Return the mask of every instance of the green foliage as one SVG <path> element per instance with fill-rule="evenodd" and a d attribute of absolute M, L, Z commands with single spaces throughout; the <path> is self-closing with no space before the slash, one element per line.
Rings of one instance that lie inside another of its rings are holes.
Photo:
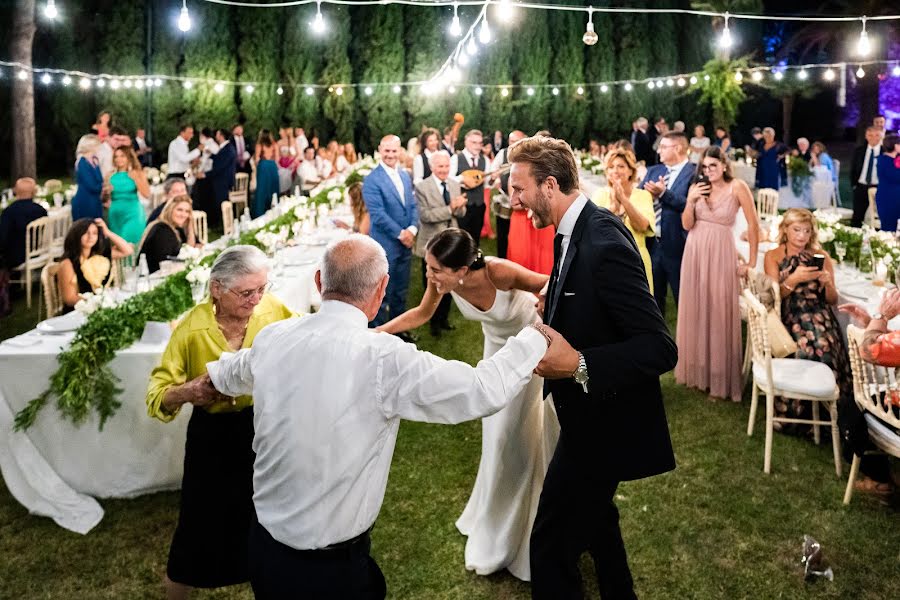
<path fill-rule="evenodd" d="M 281 77 L 281 63 L 284 52 L 282 45 L 284 22 L 284 9 L 279 8 L 263 10 L 251 8 L 239 8 L 234 14 L 237 33 L 238 79 L 242 81 L 269 82 L 279 81 Z M 271 130 L 277 138 L 277 130 L 281 125 L 283 106 L 282 97 L 276 94 L 276 84 L 257 84 L 251 93 L 243 88 L 238 90 L 240 107 L 246 130 L 257 131 L 264 128 Z"/>
<path fill-rule="evenodd" d="M 329 6 L 328 16 L 329 24 L 329 36 L 323 41 L 322 50 L 325 66 L 320 75 L 320 83 L 329 86 L 352 83 L 352 68 L 348 52 L 350 41 L 350 15 L 344 6 Z M 324 139 L 335 138 L 343 141 L 354 139 L 354 126 L 358 116 L 355 109 L 355 99 L 356 93 L 353 88 L 344 87 L 342 95 L 332 92 L 327 93 L 323 101 L 323 113 L 326 118 L 327 130 L 320 137 Z M 362 151 L 367 149 L 362 145 Z"/>
<path fill-rule="evenodd" d="M 737 113 L 741 103 L 746 97 L 740 82 L 736 81 L 734 76 L 736 71 L 747 67 L 747 57 L 729 61 L 714 59 L 707 62 L 695 88 L 700 93 L 699 102 L 709 105 L 713 113 L 714 125 L 730 129 L 736 121 Z"/>
<path fill-rule="evenodd" d="M 594 16 L 595 31 L 598 36 L 598 42 L 593 46 L 584 48 L 585 79 L 589 83 L 615 80 L 616 76 L 615 64 L 612 55 L 615 47 L 614 28 L 614 17 L 610 15 L 598 14 Z M 627 122 L 620 121 L 618 114 L 618 95 L 613 89 L 605 93 L 601 92 L 599 86 L 587 87 L 585 93 L 591 108 L 589 113 L 588 124 L 592 134 L 611 141 L 621 135 L 622 131 L 627 129 Z"/>
<path fill-rule="evenodd" d="M 524 87 L 516 90 L 512 108 L 515 124 L 529 133 L 542 129 L 548 129 L 550 124 L 548 111 L 551 97 L 550 89 L 538 86 L 548 83 L 552 56 L 548 25 L 548 15 L 542 11 L 529 10 L 520 11 L 515 33 L 510 36 L 514 38 L 514 52 L 512 60 L 512 71 L 517 84 L 535 84 L 533 96 L 528 96 Z"/>
<path fill-rule="evenodd" d="M 638 13 L 613 14 L 617 44 L 616 59 L 616 78 L 621 80 L 647 77 L 655 67 L 652 63 L 651 45 L 648 41 L 649 23 L 647 15 Z M 624 128 L 628 129 L 631 122 L 639 116 L 652 117 L 650 95 L 654 93 L 649 91 L 644 84 L 636 84 L 631 92 L 627 92 L 618 85 L 614 93 L 617 98 L 616 107 L 618 108 L 617 125 L 620 130 Z"/>
<path fill-rule="evenodd" d="M 679 72 L 678 67 L 678 52 L 672 50 L 678 48 L 678 15 L 660 14 L 654 14 L 649 18 L 648 35 L 653 39 L 650 45 L 651 57 L 651 67 L 647 73 L 653 75 L 667 75 Z M 651 120 L 651 126 L 655 117 L 663 115 L 671 125 L 672 120 L 682 118 L 675 111 L 675 100 L 677 93 L 677 87 L 667 87 L 656 89 L 650 96 L 650 108 L 646 116 Z M 666 0 L 654 3 L 654 8 L 676 8 L 679 3 L 677 0 Z"/>
<path fill-rule="evenodd" d="M 318 83 L 319 75 L 323 65 L 321 47 L 322 41 L 309 34 L 309 28 L 315 14 L 315 6 L 300 6 L 289 10 L 284 33 L 282 66 L 283 78 L 290 85 L 285 88 L 285 98 L 284 119 L 292 125 L 305 127 L 308 136 L 311 131 L 321 132 L 324 128 L 324 119 L 321 102 L 322 95 L 320 89 L 318 96 L 305 94 L 306 86 Z"/>
<path fill-rule="evenodd" d="M 581 40 L 584 17 L 578 13 L 563 11 L 551 11 L 548 16 L 549 28 L 559 40 L 554 49 L 549 80 L 554 83 L 581 83 L 585 82 L 584 67 L 585 47 Z M 551 96 L 549 103 L 549 128 L 554 134 L 567 140 L 575 147 L 587 146 L 587 136 L 585 129 L 587 124 L 590 101 L 587 96 L 574 94 L 574 88 L 562 87 L 558 96 Z M 591 94 L 599 93 L 598 89 L 592 88 Z"/>
<path fill-rule="evenodd" d="M 406 47 L 405 58 L 406 79 L 413 81 L 427 80 L 441 65 L 451 50 L 450 36 L 447 32 L 447 19 L 452 16 L 451 12 L 430 7 L 410 7 L 405 10 L 404 15 L 405 43 Z M 439 95 L 425 97 L 413 88 L 405 88 L 401 94 L 409 120 L 408 134 L 416 135 L 425 127 L 434 127 L 441 131 L 450 123 L 447 102 Z M 469 90 L 465 90 L 464 95 L 471 95 Z M 469 119 L 469 115 L 460 109 Z"/>
<path fill-rule="evenodd" d="M 135 10 L 135 6 L 129 3 L 119 2 L 111 5 L 105 15 L 109 26 L 104 32 L 103 43 L 98 45 L 97 62 L 106 73 L 140 75 L 145 73 L 144 55 L 145 41 L 142 36 L 144 20 L 143 10 Z M 146 120 L 146 108 L 152 91 L 148 89 L 112 90 L 108 86 L 101 90 L 93 91 L 99 110 L 108 110 L 115 118 L 113 123 L 133 132 L 137 128 L 143 126 Z"/>
<path fill-rule="evenodd" d="M 147 132 L 150 142 L 158 156 L 162 157 L 169 143 L 178 133 L 178 127 L 187 109 L 182 93 L 184 88 L 178 83 L 168 83 L 160 88 L 154 89 L 151 97 L 152 111 L 152 128 Z M 152 72 L 169 75 L 179 75 L 184 38 L 180 33 L 173 34 L 171 5 L 157 0 L 154 10 L 154 17 L 151 62 Z M 220 125 L 227 127 L 231 124 L 225 122 Z"/>
<path fill-rule="evenodd" d="M 201 3 L 191 9 L 191 14 L 196 23 L 185 36 L 184 51 L 185 56 L 182 74 L 186 76 L 233 81 L 237 79 L 237 61 L 235 56 L 233 23 L 230 11 L 222 10 L 221 6 L 207 3 Z M 183 101 L 186 114 L 182 117 L 199 126 L 216 126 L 220 124 L 228 125 L 238 120 L 238 111 L 236 103 L 237 91 L 227 84 L 222 92 L 218 92 L 208 85 L 198 85 L 183 91 Z"/>
<path fill-rule="evenodd" d="M 513 53 L 513 36 L 505 34 L 495 35 L 495 39 L 479 57 L 478 82 L 508 85 L 513 83 L 512 59 Z M 491 131 L 498 129 L 508 133 L 512 128 L 521 125 L 515 121 L 513 100 L 516 92 L 510 89 L 509 96 L 503 98 L 500 87 L 484 87 L 481 104 L 482 110 L 481 118 L 482 128 Z M 466 129 L 472 120 L 467 116 Z"/>

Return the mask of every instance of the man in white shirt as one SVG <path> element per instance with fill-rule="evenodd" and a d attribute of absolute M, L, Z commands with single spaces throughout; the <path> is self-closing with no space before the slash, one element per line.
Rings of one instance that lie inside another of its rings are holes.
<path fill-rule="evenodd" d="M 194 128 L 190 125 L 182 125 L 179 130 L 179 135 L 170 142 L 168 149 L 167 161 L 168 163 L 168 173 L 167 177 L 185 177 L 185 175 L 191 168 L 192 163 L 198 160 L 201 154 L 201 149 L 199 146 L 190 151 L 189 147 L 189 143 L 194 134 Z"/>
<path fill-rule="evenodd" d="M 99 146 L 96 154 L 98 158 L 100 168 L 105 182 L 115 170 L 113 162 L 113 158 L 114 150 L 122 146 L 126 146 L 130 144 L 130 139 L 125 130 L 117 126 L 111 126 L 106 140 Z"/>
<path fill-rule="evenodd" d="M 295 128 L 294 136 L 295 140 L 295 146 L 297 150 L 299 157 L 303 155 L 306 148 L 310 145 L 303 128 L 297 127 L 299 128 Z"/>
<path fill-rule="evenodd" d="M 555 331 L 527 326 L 494 355 L 473 367 L 459 361 L 449 361 L 419 350 L 393 336 L 366 328 L 379 309 L 388 283 L 387 260 L 384 250 L 373 239 L 356 233 L 328 247 L 315 280 L 324 302 L 317 314 L 268 326 L 256 336 L 253 346 L 235 354 L 223 353 L 219 361 L 208 364 L 209 379 L 218 391 L 229 396 L 252 394 L 254 398 L 254 505 L 258 520 L 250 535 L 251 582 L 256 598 L 385 598 L 384 576 L 369 555 L 371 531 L 382 505 L 400 419 L 453 424 L 487 415 L 502 409 L 527 383 L 542 357 L 557 353 Z"/>
<path fill-rule="evenodd" d="M 314 147 L 308 146 L 304 150 L 303 159 L 298 168 L 299 174 L 302 180 L 302 191 L 308 191 L 312 189 L 321 182 L 322 179 L 316 164 L 316 153 Z"/>
<path fill-rule="evenodd" d="M 453 156 L 451 160 L 450 171 L 452 177 L 457 181 L 462 182 L 461 173 L 467 170 L 479 170 L 483 172 L 487 171 L 487 162 L 482 152 L 483 144 L 483 136 L 481 131 L 472 129 L 465 134 L 463 151 Z M 485 214 L 484 183 L 480 185 L 466 189 L 467 201 L 466 215 L 458 219 L 459 227 L 467 231 L 472 237 L 476 244 L 480 246 L 481 232 L 483 226 Z"/>
<path fill-rule="evenodd" d="M 853 192 L 853 213 L 850 226 L 861 227 L 869 206 L 868 190 L 878 186 L 878 180 L 876 164 L 877 158 L 880 154 L 884 130 L 873 125 L 867 128 L 865 134 L 866 143 L 856 147 L 853 154 L 850 172 L 850 179 Z"/>
<path fill-rule="evenodd" d="M 237 172 L 251 173 L 252 171 L 250 163 L 250 159 L 252 155 L 250 148 L 244 136 L 243 126 L 237 123 L 232 130 L 232 140 L 235 146 L 237 157 Z"/>

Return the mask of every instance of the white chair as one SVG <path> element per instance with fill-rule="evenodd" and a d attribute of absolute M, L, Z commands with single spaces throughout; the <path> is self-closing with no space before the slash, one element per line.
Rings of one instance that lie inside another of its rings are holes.
<path fill-rule="evenodd" d="M 55 193 L 62 191 L 63 187 L 61 180 L 57 179 L 50 179 L 46 181 L 44 186 L 46 191 L 47 196 L 51 196 Z"/>
<path fill-rule="evenodd" d="M 764 220 L 777 217 L 778 213 L 778 208 L 779 198 L 778 191 L 770 188 L 762 188 L 757 190 L 756 205 L 756 209 L 760 219 Z"/>
<path fill-rule="evenodd" d="M 881 227 L 880 217 L 879 217 L 875 198 L 877 191 L 877 187 L 873 187 L 868 189 L 869 206 L 864 220 L 866 224 L 875 229 L 880 229 Z"/>
<path fill-rule="evenodd" d="M 234 230 L 234 224 L 235 216 L 233 210 L 233 204 L 229 201 L 223 201 L 221 204 L 222 219 L 223 227 L 223 232 L 226 237 L 232 234 Z"/>
<path fill-rule="evenodd" d="M 59 263 L 52 262 L 45 265 L 41 271 L 41 280 L 42 292 L 41 296 L 46 304 L 46 318 L 51 318 L 60 314 L 63 308 L 63 303 L 57 279 L 57 273 L 59 269 Z M 41 306 L 39 299 L 38 317 L 40 320 Z"/>
<path fill-rule="evenodd" d="M 863 360 L 859 349 L 864 333 L 860 328 L 850 325 L 847 330 L 848 346 L 854 386 L 854 396 L 857 404 L 864 412 L 870 442 L 881 452 L 900 458 L 900 407 L 892 403 L 900 401 L 900 382 L 898 382 L 896 369 L 876 366 Z M 849 505 L 855 481 L 858 475 L 861 458 L 854 454 L 843 502 Z"/>
<path fill-rule="evenodd" d="M 33 274 L 39 270 L 51 260 L 51 240 L 50 217 L 42 217 L 29 223 L 26 228 L 25 251 L 25 262 L 12 269 L 21 273 L 21 277 L 17 279 L 11 279 L 9 283 L 24 283 L 26 287 L 26 300 L 27 308 L 31 308 L 31 293 L 33 281 Z"/>
<path fill-rule="evenodd" d="M 65 208 L 49 214 L 51 238 L 50 241 L 51 253 L 55 259 L 62 255 L 65 237 L 72 225 L 72 217 L 71 210 Z"/>
<path fill-rule="evenodd" d="M 242 214 L 245 208 L 249 206 L 248 202 L 250 183 L 250 176 L 246 173 L 236 173 L 234 186 L 230 192 L 228 200 L 234 205 L 234 209 L 238 214 Z"/>
<path fill-rule="evenodd" d="M 166 199 L 166 195 L 163 186 L 153 186 L 151 189 L 150 208 L 151 212 L 164 203 Z"/>
<path fill-rule="evenodd" d="M 742 281 L 742 290 L 749 290 L 758 299 L 763 292 L 768 291 L 772 293 L 775 313 L 780 318 L 781 312 L 780 285 L 767 277 L 761 279 L 760 272 L 755 269 L 748 269 L 747 275 Z M 748 329 L 744 352 L 742 371 L 742 390 L 748 383 L 752 365 L 752 340 Z M 749 308 L 742 293 L 739 298 L 739 303 L 742 319 L 748 321 Z M 765 284 L 767 289 L 759 289 Z"/>
<path fill-rule="evenodd" d="M 760 390 L 766 394 L 766 429 L 764 463 L 764 473 L 770 473 L 774 423 L 803 423 L 813 425 L 815 443 L 820 443 L 820 425 L 830 425 L 831 429 L 836 475 L 841 476 L 840 440 L 837 419 L 837 401 L 839 392 L 833 371 L 824 363 L 808 360 L 791 358 L 777 359 L 772 357 L 766 324 L 767 310 L 748 289 L 743 292 L 748 309 L 748 327 L 752 342 L 752 372 L 753 386 L 747 436 L 752 436 Z M 783 398 L 810 401 L 812 406 L 812 419 L 776 417 L 774 403 L 776 395 Z M 819 419 L 820 403 L 825 403 L 830 415 L 830 420 Z"/>
<path fill-rule="evenodd" d="M 195 236 L 197 241 L 207 245 L 208 242 L 208 230 L 207 215 L 205 211 L 199 210 L 192 210 L 193 218 L 193 225 Z"/>

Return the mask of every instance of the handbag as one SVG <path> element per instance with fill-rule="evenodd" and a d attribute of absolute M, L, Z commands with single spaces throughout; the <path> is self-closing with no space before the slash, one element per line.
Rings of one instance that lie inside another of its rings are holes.
<path fill-rule="evenodd" d="M 784 358 L 794 354 L 798 350 L 798 346 L 796 342 L 790 334 L 780 318 L 773 309 L 770 309 L 767 314 L 766 324 L 771 351 L 773 358 Z"/>

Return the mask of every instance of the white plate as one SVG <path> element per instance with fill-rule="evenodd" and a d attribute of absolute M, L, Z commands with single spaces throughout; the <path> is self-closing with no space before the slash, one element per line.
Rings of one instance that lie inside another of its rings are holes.
<path fill-rule="evenodd" d="M 71 332 L 77 330 L 85 321 L 85 316 L 75 310 L 65 315 L 48 319 L 39 323 L 36 328 L 39 332 L 50 334 L 55 334 Z"/>

